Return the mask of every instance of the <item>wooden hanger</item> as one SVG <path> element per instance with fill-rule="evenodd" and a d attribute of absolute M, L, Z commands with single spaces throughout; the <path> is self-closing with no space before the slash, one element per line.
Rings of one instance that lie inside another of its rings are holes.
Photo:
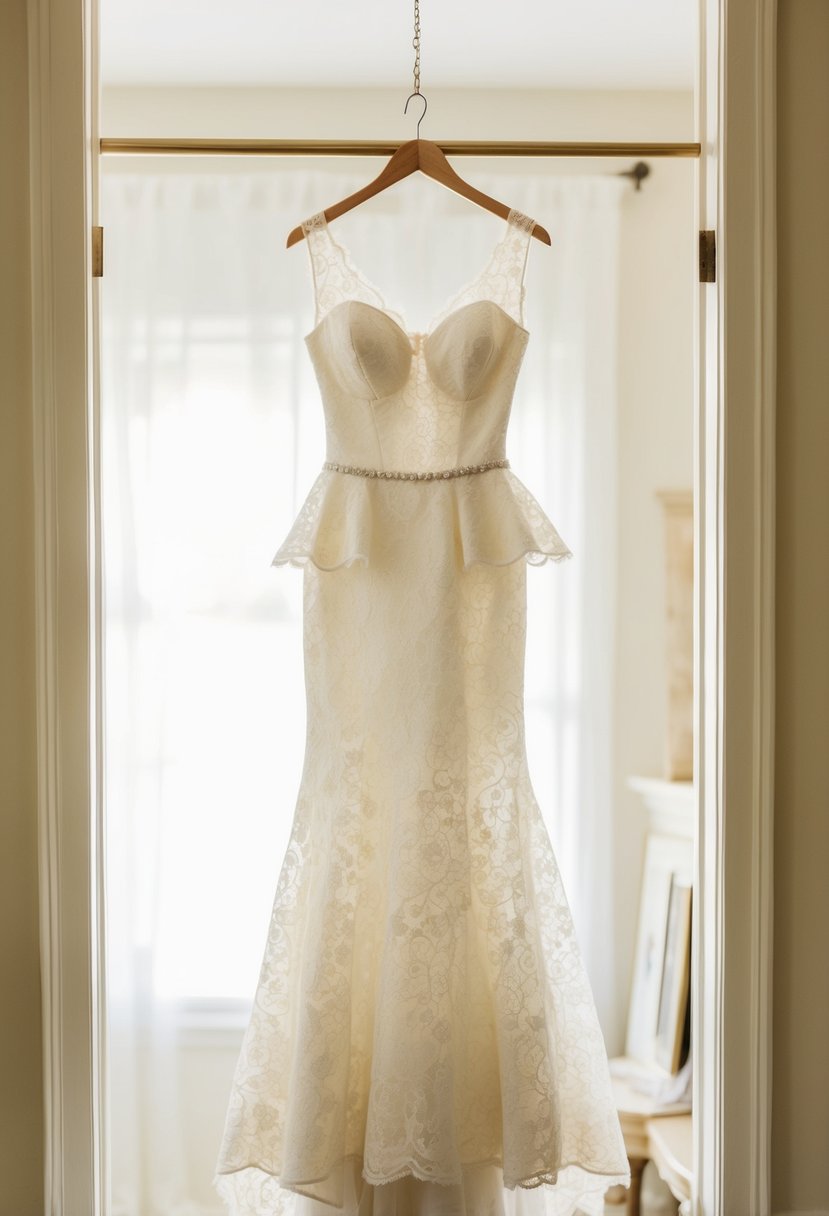
<path fill-rule="evenodd" d="M 393 154 L 379 175 L 365 186 L 353 194 L 325 209 L 324 214 L 326 221 L 335 219 L 418 170 L 448 188 L 495 214 L 507 219 L 511 209 L 499 201 L 481 192 L 457 174 L 438 145 L 432 141 L 416 138 L 401 145 Z M 536 222 L 531 234 L 547 245 L 551 245 L 551 239 L 547 231 Z M 303 239 L 304 233 L 300 224 L 290 232 L 287 239 L 287 248 Z M 424 99 L 424 114 L 426 105 L 424 96 L 417 92 L 410 95 L 406 105 L 413 95 Z M 422 113 L 418 123 L 418 129 L 423 117 Z"/>

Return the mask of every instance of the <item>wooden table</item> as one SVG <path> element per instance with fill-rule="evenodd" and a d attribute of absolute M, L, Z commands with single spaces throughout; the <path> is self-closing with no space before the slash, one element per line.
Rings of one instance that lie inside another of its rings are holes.
<path fill-rule="evenodd" d="M 638 1091 L 627 1081 L 620 1077 L 611 1075 L 614 1095 L 631 1171 L 630 1188 L 613 1188 L 605 1195 L 608 1204 L 625 1202 L 628 1216 L 639 1216 L 642 1172 L 648 1160 L 653 1160 L 660 1175 L 680 1202 L 690 1201 L 692 1151 L 691 1146 L 692 1117 L 687 1102 L 661 1107 L 649 1096 Z M 626 1063 L 625 1057 L 619 1057 L 620 1063 Z"/>
<path fill-rule="evenodd" d="M 647 1125 L 650 1141 L 651 1157 L 660 1176 L 680 1203 L 680 1216 L 690 1216 L 691 1207 L 692 1157 L 692 1114 L 686 1114 L 657 1117 L 649 1120 Z"/>

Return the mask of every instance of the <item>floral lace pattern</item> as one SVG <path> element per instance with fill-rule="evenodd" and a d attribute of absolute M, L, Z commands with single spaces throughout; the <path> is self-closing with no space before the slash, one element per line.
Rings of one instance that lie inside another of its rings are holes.
<path fill-rule="evenodd" d="M 310 258 L 314 290 L 316 324 L 334 307 L 342 301 L 352 299 L 369 303 L 384 311 L 389 312 L 381 295 L 355 267 L 347 250 L 334 240 L 327 223 L 324 212 L 319 212 L 302 223 Z M 405 324 L 400 314 L 390 313 L 404 329 Z"/>
<path fill-rule="evenodd" d="M 480 274 L 454 296 L 433 320 L 433 327 L 467 303 L 480 299 L 493 300 L 520 325 L 524 325 L 524 278 L 530 237 L 536 221 L 513 208 L 509 213 L 506 232 L 496 246 L 488 263 Z"/>
<path fill-rule="evenodd" d="M 460 1203 L 472 1167 L 497 1189 L 539 1187 L 538 1212 L 568 1213 L 576 1193 L 582 1206 L 628 1174 L 601 1035 L 560 875 L 527 772 L 523 716 L 526 566 L 475 564 L 459 575 L 452 537 L 418 525 L 419 542 L 404 552 L 392 537 L 375 562 L 344 567 L 334 577 L 310 563 L 305 570 L 304 606 L 308 728 L 305 765 L 289 845 L 279 879 L 255 1005 L 235 1074 L 217 1182 L 235 1213 L 266 1213 L 274 1187 L 342 1207 L 346 1164 L 357 1162 L 362 1185 L 384 1192 L 407 1177 L 453 1189 Z M 570 1190 L 556 1182 L 565 1170 Z"/>
<path fill-rule="evenodd" d="M 512 208 L 508 214 L 506 230 L 494 249 L 488 262 L 478 274 L 451 297 L 432 319 L 427 332 L 432 332 L 442 320 L 469 301 L 488 299 L 502 307 L 519 325 L 523 325 L 524 277 L 529 240 L 536 221 Z M 380 290 L 355 265 L 350 253 L 331 233 L 324 212 L 318 212 L 301 224 L 309 251 L 314 288 L 316 324 L 341 301 L 354 299 L 369 303 L 387 313 L 406 331 L 406 322 L 402 314 L 389 306 Z"/>
<path fill-rule="evenodd" d="M 503 447 L 512 392 L 526 339 L 522 326 L 523 268 L 533 221 L 515 212 L 485 271 L 435 319 L 430 360 L 423 357 L 428 335 L 410 335 L 331 240 L 323 216 L 306 223 L 318 302 L 318 328 L 308 342 L 323 391 L 330 462 L 362 468 L 429 469 L 493 462 L 474 475 L 432 480 L 353 476 L 333 468 L 322 469 L 273 563 L 302 566 L 307 725 L 304 764 L 288 845 L 280 870 L 254 1005 L 234 1075 L 214 1185 L 236 1216 L 449 1216 L 568 1216 L 602 1212 L 604 1190 L 630 1178 L 601 1032 L 555 855 L 528 774 L 524 727 L 524 679 L 527 564 L 567 558 L 571 553 L 530 492 L 505 464 Z M 366 325 L 355 300 L 385 314 Z M 400 384 L 384 398 L 375 388 Z"/>

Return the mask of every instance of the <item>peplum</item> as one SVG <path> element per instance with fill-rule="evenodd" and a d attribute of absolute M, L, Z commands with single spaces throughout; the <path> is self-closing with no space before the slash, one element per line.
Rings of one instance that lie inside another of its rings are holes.
<path fill-rule="evenodd" d="M 301 567 L 307 727 L 303 770 L 249 1020 L 234 1072 L 214 1184 L 232 1216 L 587 1216 L 601 1216 L 605 1189 L 631 1180 L 603 1039 L 555 854 L 529 778 L 523 721 L 527 567 L 573 556 L 533 495 L 510 468 L 505 446 L 514 387 L 529 335 L 523 324 L 524 272 L 533 221 L 513 210 L 485 268 L 422 333 L 410 331 L 332 237 L 322 213 L 304 223 L 316 299 L 316 321 L 305 342 L 319 383 L 326 431 L 326 458 L 272 564 Z"/>
<path fill-rule="evenodd" d="M 272 561 L 272 565 L 301 565 L 310 560 L 321 570 L 331 570 L 355 562 L 378 564 L 386 554 L 406 545 L 413 533 L 436 532 L 451 537 L 458 564 L 465 569 L 475 562 L 501 566 L 523 558 L 536 565 L 573 556 L 534 497 L 509 467 L 495 467 L 476 475 L 468 474 L 446 477 L 439 473 L 436 484 L 424 486 L 422 481 L 340 473 L 323 467 L 313 484 L 292 527 Z"/>

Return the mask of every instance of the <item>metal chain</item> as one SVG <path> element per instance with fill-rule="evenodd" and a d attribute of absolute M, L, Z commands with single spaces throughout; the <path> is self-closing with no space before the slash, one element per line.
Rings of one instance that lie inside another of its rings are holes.
<path fill-rule="evenodd" d="M 412 44 L 415 51 L 415 57 L 413 73 L 414 87 L 414 94 L 420 94 L 420 58 L 421 40 L 420 11 L 419 0 L 414 0 L 414 36 Z"/>
<path fill-rule="evenodd" d="M 413 74 L 414 92 L 407 98 L 403 113 L 407 113 L 409 103 L 413 97 L 418 97 L 423 103 L 423 111 L 418 119 L 416 131 L 416 139 L 420 139 L 420 126 L 426 111 L 427 105 L 426 99 L 420 91 L 420 79 L 421 75 L 420 66 L 421 33 L 420 22 L 420 0 L 414 0 L 414 35 L 412 43 L 415 51 L 415 56 Z"/>

